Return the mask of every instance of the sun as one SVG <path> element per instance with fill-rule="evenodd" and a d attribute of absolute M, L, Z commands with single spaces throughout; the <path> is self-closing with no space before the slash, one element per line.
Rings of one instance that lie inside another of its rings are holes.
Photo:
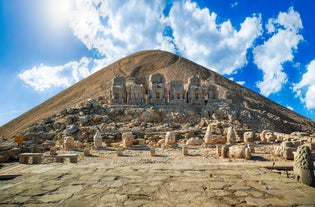
<path fill-rule="evenodd" d="M 72 5 L 74 4 L 73 0 L 45 0 L 43 5 L 46 18 L 47 18 L 49 26 L 54 29 L 62 29 L 62 27 L 67 26 L 69 19 L 70 16 L 74 6 Z"/>

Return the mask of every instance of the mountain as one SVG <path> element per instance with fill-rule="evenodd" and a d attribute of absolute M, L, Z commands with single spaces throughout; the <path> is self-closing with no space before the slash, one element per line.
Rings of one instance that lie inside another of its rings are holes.
<path fill-rule="evenodd" d="M 165 76 L 166 87 L 169 87 L 171 80 L 182 80 L 186 89 L 189 77 L 198 76 L 201 80 L 202 86 L 205 88 L 212 86 L 216 87 L 219 99 L 230 99 L 229 103 L 223 104 L 227 112 L 227 116 L 232 111 L 230 114 L 242 124 L 257 131 L 267 128 L 280 132 L 289 133 L 296 131 L 302 131 L 311 133 L 315 133 L 315 122 L 296 113 L 244 87 L 233 82 L 214 72 L 191 61 L 168 52 L 154 50 L 150 51 L 142 51 L 123 58 L 93 74 L 63 91 L 13 120 L 0 127 L 0 138 L 8 138 L 25 129 L 35 123 L 59 113 L 68 108 L 74 107 L 78 104 L 91 98 L 104 97 L 108 102 L 113 79 L 117 76 L 121 76 L 126 77 L 127 81 L 132 81 L 138 84 L 142 84 L 147 87 L 150 74 L 159 73 Z M 220 107 L 216 101 L 212 107 Z"/>

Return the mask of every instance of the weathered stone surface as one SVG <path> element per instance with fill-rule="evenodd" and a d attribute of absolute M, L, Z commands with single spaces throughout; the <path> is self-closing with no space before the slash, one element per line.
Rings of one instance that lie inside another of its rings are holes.
<path fill-rule="evenodd" d="M 176 137 L 174 132 L 167 132 L 165 136 L 165 144 L 170 146 L 174 145 L 176 141 Z"/>
<path fill-rule="evenodd" d="M 74 140 L 74 138 L 70 136 L 66 136 L 64 139 L 64 144 L 63 142 L 64 146 L 64 149 L 67 150 L 71 149 L 75 147 Z"/>
<path fill-rule="evenodd" d="M 110 96 L 111 104 L 122 104 L 126 103 L 126 81 L 124 77 L 118 76 L 114 78 L 113 81 L 110 93 Z"/>
<path fill-rule="evenodd" d="M 244 136 L 244 141 L 245 143 L 254 142 L 254 132 L 250 131 L 246 132 L 245 132 L 243 136 Z"/>
<path fill-rule="evenodd" d="M 102 145 L 102 139 L 101 132 L 98 130 L 97 130 L 93 138 L 94 143 L 94 147 L 96 148 L 100 148 L 104 147 Z"/>
<path fill-rule="evenodd" d="M 86 162 L 73 165 L 57 165 L 53 163 L 49 164 L 49 169 L 40 173 L 34 173 L 34 167 L 28 166 L 14 166 L 10 171 L 10 167 L 0 168 L 0 174 L 5 172 L 25 172 L 25 174 L 14 179 L 5 181 L 0 188 L 0 204 L 4 206 L 14 206 L 18 205 L 29 206 L 79 206 L 83 205 L 96 206 L 102 203 L 115 206 L 152 206 L 246 206 L 292 206 L 313 205 L 315 201 L 314 197 L 315 189 L 297 182 L 293 179 L 289 179 L 258 166 L 250 166 L 239 163 L 229 165 L 221 163 L 201 164 L 194 161 L 186 162 L 193 157 L 189 156 L 180 156 L 187 161 L 179 163 L 152 163 L 155 159 L 164 159 L 157 156 L 151 157 L 148 152 L 144 152 L 151 163 L 132 163 L 132 165 L 125 163 L 104 164 L 104 161 L 91 163 L 91 157 L 85 157 Z M 126 157 L 115 157 L 119 160 L 129 159 Z M 38 164 L 37 169 L 44 167 Z"/>
<path fill-rule="evenodd" d="M 186 141 L 186 145 L 189 146 L 193 146 L 202 145 L 204 142 L 204 140 L 200 138 L 196 137 L 192 137 L 194 138 L 191 138 Z"/>
<path fill-rule="evenodd" d="M 312 158 L 310 149 L 308 146 L 304 145 L 298 147 L 294 160 L 294 173 L 296 177 L 297 180 L 300 181 L 305 184 L 311 186 L 315 186 L 314 170 L 314 166 Z"/>
<path fill-rule="evenodd" d="M 134 134 L 133 136 L 132 132 L 126 132 L 122 134 L 122 145 L 124 148 L 128 148 L 128 147 L 133 145 L 134 138 Z"/>
<path fill-rule="evenodd" d="M 95 99 L 88 99 L 88 103 L 90 103 L 92 107 L 96 107 L 99 106 L 98 100 L 97 102 Z"/>
<path fill-rule="evenodd" d="M 273 131 L 269 130 L 263 130 L 260 135 L 261 142 L 262 141 L 267 142 L 271 142 L 275 141 L 275 137 Z"/>
<path fill-rule="evenodd" d="M 50 155 L 57 155 L 57 148 L 55 147 L 51 147 L 50 150 Z"/>
<path fill-rule="evenodd" d="M 165 79 L 163 75 L 159 73 L 154 73 L 156 74 L 151 74 L 149 78 L 149 98 L 150 103 L 154 104 L 159 103 L 165 103 L 166 99 L 165 83 Z"/>
<path fill-rule="evenodd" d="M 235 144 L 236 142 L 236 136 L 234 128 L 234 126 L 230 126 L 227 131 L 227 144 Z"/>
<path fill-rule="evenodd" d="M 251 159 L 251 153 L 250 149 L 247 146 L 237 145 L 228 146 L 230 145 L 224 145 L 221 150 L 221 154 L 223 158 L 228 158 L 245 159 Z"/>
<path fill-rule="evenodd" d="M 68 135 L 69 135 L 73 134 L 79 130 L 79 129 L 78 125 L 72 124 L 74 125 L 71 125 L 64 130 L 63 134 Z"/>
<path fill-rule="evenodd" d="M 289 141 L 286 141 L 282 142 L 280 146 L 276 146 L 274 152 L 275 156 L 279 156 L 285 158 L 283 159 L 292 160 L 294 159 L 293 151 L 294 153 L 296 150 L 296 148 L 293 142 Z"/>
<path fill-rule="evenodd" d="M 90 156 L 91 154 L 90 149 L 88 148 L 84 148 L 84 156 Z"/>

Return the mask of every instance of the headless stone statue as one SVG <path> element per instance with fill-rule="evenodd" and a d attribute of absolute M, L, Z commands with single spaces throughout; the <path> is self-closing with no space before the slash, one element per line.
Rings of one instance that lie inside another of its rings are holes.
<path fill-rule="evenodd" d="M 227 144 L 236 144 L 236 137 L 235 133 L 234 128 L 235 127 L 231 126 L 228 128 L 227 135 Z"/>
<path fill-rule="evenodd" d="M 97 130 L 93 138 L 94 142 L 95 149 L 96 148 L 102 148 L 102 138 L 101 134 L 99 130 Z"/>

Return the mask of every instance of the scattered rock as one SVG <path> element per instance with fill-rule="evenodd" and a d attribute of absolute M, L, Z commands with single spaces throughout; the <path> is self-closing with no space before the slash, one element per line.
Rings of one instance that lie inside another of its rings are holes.
<path fill-rule="evenodd" d="M 78 125 L 74 124 L 72 125 L 71 125 L 67 128 L 64 130 L 63 134 L 65 135 L 69 135 L 73 134 L 79 130 L 79 129 Z"/>

